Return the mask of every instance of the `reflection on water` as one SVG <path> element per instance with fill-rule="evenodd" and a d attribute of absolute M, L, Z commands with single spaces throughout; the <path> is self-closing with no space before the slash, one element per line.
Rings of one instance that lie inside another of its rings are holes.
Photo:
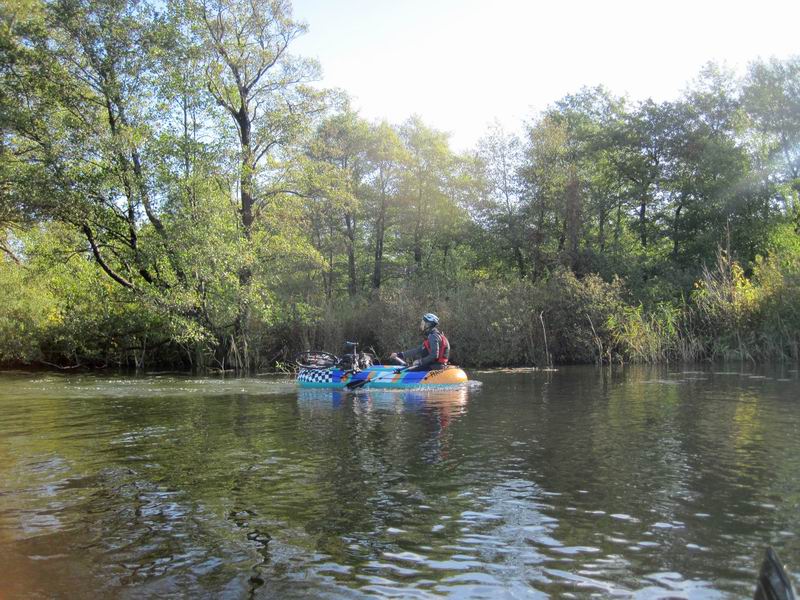
<path fill-rule="evenodd" d="M 419 459 L 429 463 L 436 463 L 447 459 L 451 437 L 448 433 L 448 428 L 456 420 L 465 413 L 470 389 L 477 390 L 479 386 L 460 386 L 449 389 L 421 390 L 359 390 L 355 393 L 340 390 L 302 389 L 298 390 L 298 403 L 300 407 L 316 407 L 321 410 L 330 409 L 352 412 L 357 429 L 362 431 L 381 419 L 381 413 L 392 412 L 404 421 L 409 414 L 414 414 L 417 425 L 421 426 L 424 438 L 419 443 Z"/>
<path fill-rule="evenodd" d="M 800 563 L 797 516 L 800 493 L 798 372 L 584 368 L 545 373 L 479 373 L 484 385 L 438 390 L 299 390 L 287 379 L 203 379 L 166 375 L 140 378 L 9 375 L 0 377 L 0 597 L 196 596 L 278 598 L 442 595 L 457 597 L 751 597 L 762 547 L 772 543 L 796 577 Z"/>

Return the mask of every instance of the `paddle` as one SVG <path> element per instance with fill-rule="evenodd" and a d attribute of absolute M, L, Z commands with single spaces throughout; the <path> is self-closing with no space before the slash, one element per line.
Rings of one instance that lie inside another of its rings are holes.
<path fill-rule="evenodd" d="M 364 379 L 362 380 L 352 381 L 345 385 L 346 390 L 354 390 L 359 389 L 368 383 L 369 379 Z"/>
<path fill-rule="evenodd" d="M 345 386 L 346 389 L 351 390 L 358 389 L 362 387 L 367 384 L 370 380 L 368 376 L 367 376 L 362 379 L 360 379 L 348 382 Z"/>
<path fill-rule="evenodd" d="M 795 594 L 791 582 L 776 553 L 772 547 L 767 547 L 764 559 L 762 563 L 754 596 L 754 600 L 795 600 Z"/>
<path fill-rule="evenodd" d="M 345 384 L 345 388 L 349 390 L 359 389 L 363 387 L 368 384 L 372 380 L 368 375 L 364 378 L 349 382 Z M 408 370 L 410 366 L 406 366 L 394 370 L 395 375 Z"/>

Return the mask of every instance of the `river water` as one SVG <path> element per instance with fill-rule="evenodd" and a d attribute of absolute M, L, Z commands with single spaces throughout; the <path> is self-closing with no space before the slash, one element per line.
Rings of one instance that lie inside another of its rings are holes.
<path fill-rule="evenodd" d="M 172 375 L 125 377 L 9 373 L 0 375 L 0 598 L 337 598 L 386 597 L 525 598 L 532 597 L 751 598 L 764 547 L 773 545 L 795 580 L 800 576 L 800 383 L 797 370 L 645 368 L 598 369 L 587 367 L 545 372 L 472 372 L 479 384 L 438 392 L 361 390 L 352 394 L 300 390 L 287 378 L 212 379 Z"/>

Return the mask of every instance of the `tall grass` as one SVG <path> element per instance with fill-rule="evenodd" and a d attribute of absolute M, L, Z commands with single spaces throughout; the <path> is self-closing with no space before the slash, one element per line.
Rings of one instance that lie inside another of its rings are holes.
<path fill-rule="evenodd" d="M 773 254 L 756 262 L 751 278 L 747 278 L 741 266 L 720 253 L 714 270 L 706 270 L 693 295 L 696 326 L 706 341 L 706 356 L 712 359 L 718 358 L 757 361 L 782 360 L 797 360 L 800 337 L 800 257 Z"/>
<path fill-rule="evenodd" d="M 720 251 L 714 267 L 704 269 L 689 300 L 677 306 L 661 304 L 646 312 L 642 306 L 625 308 L 620 318 L 611 315 L 609 325 L 618 359 L 653 363 L 670 361 L 727 360 L 756 362 L 798 360 L 800 341 L 800 261 L 797 256 L 773 254 L 756 262 L 752 274 L 748 279 L 742 266 Z"/>
<path fill-rule="evenodd" d="M 293 336 L 297 343 L 294 349 L 303 350 L 305 345 L 336 351 L 343 339 L 356 339 L 382 356 L 422 343 L 416 326 L 424 312 L 435 312 L 441 319 L 442 328 L 451 342 L 453 362 L 472 367 L 538 365 L 545 366 L 553 362 L 597 362 L 609 358 L 603 354 L 610 350 L 609 314 L 618 314 L 623 307 L 621 283 L 605 283 L 597 276 L 591 275 L 579 280 L 569 270 L 558 270 L 541 282 L 512 282 L 462 286 L 451 289 L 443 296 L 432 297 L 424 285 L 408 284 L 402 288 L 383 292 L 371 299 L 353 300 L 324 307 L 316 321 L 297 326 Z"/>
<path fill-rule="evenodd" d="M 444 296 L 431 297 L 424 285 L 408 284 L 400 289 L 385 291 L 373 298 L 333 304 L 320 311 L 319 318 L 305 324 L 301 331 L 284 330 L 284 335 L 309 345 L 336 351 L 343 339 L 357 339 L 383 355 L 421 343 L 416 328 L 420 315 L 431 310 L 441 316 L 443 329 L 452 341 L 452 361 L 469 367 L 546 366 L 552 363 L 636 362 L 641 363 L 688 362 L 720 360 L 776 361 L 800 359 L 800 258 L 774 255 L 757 261 L 749 278 L 739 264 L 720 252 L 714 265 L 704 270 L 691 296 L 679 303 L 661 303 L 648 308 L 627 302 L 628 293 L 621 281 L 608 283 L 593 274 L 579 279 L 569 270 L 559 270 L 539 282 L 505 282 L 453 288 Z"/>
<path fill-rule="evenodd" d="M 288 364 L 297 352 L 308 349 L 323 349 L 339 353 L 345 340 L 359 341 L 363 349 L 372 348 L 381 357 L 422 343 L 417 327 L 422 313 L 436 312 L 452 345 L 452 362 L 470 367 L 547 366 L 555 363 L 662 362 L 713 360 L 783 361 L 800 359 L 800 241 L 796 251 L 773 252 L 753 265 L 751 274 L 722 252 L 713 266 L 704 271 L 691 295 L 679 303 L 662 303 L 647 307 L 630 301 L 630 293 L 619 279 L 608 283 L 594 274 L 578 279 L 571 271 L 561 268 L 540 281 L 495 281 L 474 285 L 462 284 L 432 293 L 429 283 L 414 280 L 376 294 L 316 304 L 312 301 L 274 306 L 275 319 L 257 325 L 251 349 L 259 369 Z M 214 340 L 184 347 L 150 331 L 163 332 L 166 326 L 145 313 L 130 312 L 129 304 L 111 301 L 110 292 L 98 301 L 97 293 L 82 293 L 81 278 L 69 277 L 75 288 L 64 299 L 38 287 L 8 269 L 0 269 L 0 295 L 7 309 L 0 316 L 0 362 L 5 364 L 48 363 L 120 366 L 140 365 L 155 366 L 202 369 L 214 367 Z"/>

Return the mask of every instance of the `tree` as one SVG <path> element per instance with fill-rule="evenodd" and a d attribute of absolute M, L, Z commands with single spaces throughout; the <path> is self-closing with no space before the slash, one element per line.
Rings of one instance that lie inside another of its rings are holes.
<path fill-rule="evenodd" d="M 419 272 L 423 269 L 424 251 L 438 233 L 435 229 L 435 216 L 438 210 L 444 207 L 449 201 L 447 194 L 448 179 L 453 160 L 446 134 L 426 126 L 419 117 L 413 116 L 400 128 L 400 135 L 409 158 L 403 177 L 401 195 L 403 207 L 402 217 L 409 235 L 406 243 L 411 252 L 414 272 Z"/>
<path fill-rule="evenodd" d="M 758 160 L 763 179 L 770 195 L 774 194 L 781 200 L 784 209 L 795 222 L 795 229 L 800 231 L 800 58 L 796 56 L 785 61 L 772 60 L 768 62 L 756 61 L 750 65 L 742 90 L 742 102 L 747 115 L 753 125 L 755 134 L 752 138 L 753 154 Z"/>
<path fill-rule="evenodd" d="M 780 170 L 784 179 L 800 179 L 800 57 L 795 57 L 782 62 L 776 59 L 766 62 L 758 61 L 751 64 L 744 83 L 743 94 L 743 102 L 748 114 L 760 132 L 770 140 L 769 157 Z"/>
<path fill-rule="evenodd" d="M 408 160 L 408 156 L 396 131 L 385 121 L 372 126 L 368 140 L 366 160 L 368 164 L 366 186 L 364 191 L 367 214 L 371 216 L 373 255 L 373 264 L 371 282 L 372 290 L 380 289 L 384 279 L 384 260 L 386 235 L 392 225 L 392 220 L 397 208 L 403 165 Z"/>
<path fill-rule="evenodd" d="M 655 214 L 651 215 L 656 209 L 658 186 L 662 171 L 673 108 L 669 103 L 657 104 L 651 100 L 644 102 L 632 113 L 627 116 L 623 127 L 619 129 L 617 142 L 623 150 L 619 158 L 618 167 L 631 185 L 630 190 L 632 195 L 630 199 L 636 208 L 640 244 L 645 249 L 652 240 L 651 233 L 654 233 Z"/>
<path fill-rule="evenodd" d="M 155 106 L 151 75 L 154 50 L 160 44 L 157 35 L 161 22 L 148 6 L 113 0 L 90 2 L 79 0 L 59 0 L 43 5 L 39 25 L 20 29 L 6 57 L 11 65 L 5 73 L 9 98 L 5 110 L 16 99 L 16 109 L 3 111 L 6 127 L 14 133 L 8 142 L 9 154 L 15 156 L 16 187 L 26 186 L 26 212 L 70 222 L 83 232 L 97 262 L 114 281 L 131 291 L 166 290 L 176 281 L 185 285 L 185 273 L 172 245 L 174 241 L 159 215 L 148 158 L 149 129 Z M 144 248 L 142 237 L 144 224 L 156 233 L 150 248 Z M 163 252 L 168 260 L 168 272 L 156 267 L 156 254 Z"/>
<path fill-rule="evenodd" d="M 770 223 L 768 197 L 754 176 L 752 161 L 745 144 L 744 119 L 741 112 L 740 87 L 733 74 L 709 63 L 700 73 L 681 102 L 675 104 L 673 112 L 677 123 L 668 147 L 670 169 L 665 173 L 664 187 L 669 201 L 664 209 L 673 215 L 667 222 L 672 242 L 672 261 L 678 266 L 695 271 L 699 263 L 711 264 L 715 259 L 716 249 L 721 246 L 744 260 L 752 260 L 761 247 L 757 239 L 767 239 L 762 228 Z"/>
<path fill-rule="evenodd" d="M 531 274 L 534 279 L 543 274 L 547 267 L 551 266 L 559 249 L 553 246 L 563 228 L 563 219 L 561 213 L 564 205 L 563 200 L 569 176 L 569 165 L 567 160 L 566 149 L 568 131 L 565 123 L 560 123 L 550 115 L 546 115 L 528 128 L 525 150 L 525 161 L 520 172 L 524 186 L 525 214 L 530 224 L 530 233 L 528 238 Z"/>
<path fill-rule="evenodd" d="M 271 197 L 288 192 L 286 164 L 280 160 L 296 142 L 311 113 L 319 110 L 318 97 L 306 84 L 317 77 L 318 69 L 315 62 L 290 55 L 288 51 L 291 42 L 305 31 L 306 25 L 293 20 L 288 0 L 189 0 L 188 9 L 196 23 L 205 48 L 205 68 L 208 91 L 229 116 L 234 127 L 239 148 L 237 173 L 241 232 L 246 241 L 252 240 L 259 213 L 263 213 Z M 240 343 L 241 367 L 249 364 L 247 347 L 250 312 L 250 286 L 253 266 L 246 260 L 239 269 L 239 283 L 242 290 L 235 333 Z"/>
<path fill-rule="evenodd" d="M 496 123 L 479 142 L 477 154 L 481 162 L 483 180 L 485 187 L 485 200 L 478 208 L 481 220 L 493 234 L 500 236 L 506 243 L 519 278 L 524 278 L 527 272 L 527 262 L 524 253 L 526 224 L 524 218 L 521 196 L 523 183 L 519 180 L 522 163 L 522 143 L 517 137 L 504 131 L 500 125 Z"/>
<path fill-rule="evenodd" d="M 364 181 L 368 167 L 366 157 L 369 129 L 367 123 L 360 118 L 347 106 L 342 112 L 323 119 L 316 132 L 308 152 L 311 159 L 320 163 L 320 173 L 325 177 L 318 177 L 309 192 L 313 196 L 320 196 L 326 201 L 328 213 L 335 221 L 329 225 L 334 232 L 343 226 L 347 258 L 348 293 L 351 298 L 357 294 L 359 287 L 357 271 L 358 226 L 363 214 L 362 201 Z M 328 283 L 329 295 L 332 286 Z"/>

